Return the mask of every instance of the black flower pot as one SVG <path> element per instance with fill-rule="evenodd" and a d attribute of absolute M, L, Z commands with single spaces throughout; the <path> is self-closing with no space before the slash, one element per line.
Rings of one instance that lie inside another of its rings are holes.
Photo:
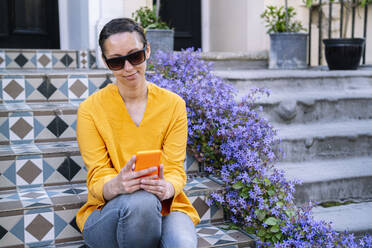
<path fill-rule="evenodd" d="M 324 39 L 323 41 L 325 45 L 325 55 L 328 66 L 330 70 L 356 70 L 359 66 L 364 47 L 365 41 L 363 38 L 359 38 L 347 39 L 340 38 L 338 39 Z"/>

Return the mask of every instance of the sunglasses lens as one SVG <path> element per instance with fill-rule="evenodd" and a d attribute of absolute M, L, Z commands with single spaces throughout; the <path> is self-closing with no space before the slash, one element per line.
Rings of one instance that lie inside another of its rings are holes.
<path fill-rule="evenodd" d="M 145 61 L 145 54 L 144 50 L 140 50 L 142 51 L 138 51 L 131 54 L 127 56 L 128 61 L 133 65 L 138 65 Z"/>
<path fill-rule="evenodd" d="M 123 68 L 124 67 L 125 59 L 126 58 L 119 57 L 117 58 L 113 58 L 106 60 L 106 62 L 110 70 L 119 70 Z"/>

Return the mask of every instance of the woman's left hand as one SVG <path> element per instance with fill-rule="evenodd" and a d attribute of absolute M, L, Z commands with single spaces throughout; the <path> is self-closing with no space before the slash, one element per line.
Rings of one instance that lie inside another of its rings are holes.
<path fill-rule="evenodd" d="M 146 191 L 152 193 L 157 196 L 160 200 L 161 201 L 172 198 L 174 195 L 174 188 L 172 184 L 164 179 L 164 171 L 163 166 L 161 163 L 159 170 L 159 178 L 157 179 L 142 179 L 140 183 L 141 183 L 140 187 Z"/>

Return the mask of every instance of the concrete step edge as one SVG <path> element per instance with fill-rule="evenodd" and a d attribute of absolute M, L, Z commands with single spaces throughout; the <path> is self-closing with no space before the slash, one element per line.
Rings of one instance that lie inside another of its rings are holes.
<path fill-rule="evenodd" d="M 332 226 L 338 231 L 347 231 L 355 233 L 356 235 L 360 235 L 364 233 L 372 234 L 372 202 L 363 202 L 359 203 L 326 208 L 322 207 L 315 207 L 313 210 L 314 216 L 316 220 L 323 220 L 328 222 L 332 222 Z"/>

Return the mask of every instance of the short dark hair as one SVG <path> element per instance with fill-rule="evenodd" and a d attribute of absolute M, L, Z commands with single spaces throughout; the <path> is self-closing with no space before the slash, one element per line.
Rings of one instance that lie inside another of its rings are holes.
<path fill-rule="evenodd" d="M 104 54 L 104 43 L 110 36 L 118 33 L 129 32 L 137 32 L 139 35 L 144 45 L 148 42 L 147 41 L 143 27 L 133 20 L 129 18 L 115 18 L 117 19 L 113 19 L 104 26 L 100 33 L 99 38 L 99 45 L 103 54 Z"/>

